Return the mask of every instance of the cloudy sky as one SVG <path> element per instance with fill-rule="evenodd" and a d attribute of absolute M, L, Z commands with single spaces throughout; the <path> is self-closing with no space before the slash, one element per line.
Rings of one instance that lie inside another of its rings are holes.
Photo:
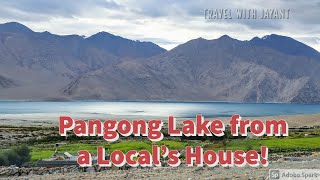
<path fill-rule="evenodd" d="M 151 41 L 167 49 L 170 49 L 191 39 L 202 37 L 208 39 L 214 39 L 226 34 L 234 38 L 241 40 L 248 40 L 255 36 L 261 37 L 273 33 L 289 36 L 299 40 L 307 44 L 320 51 L 320 0 L 271 0 L 267 1 L 253 0 L 240 1 L 188 0 L 46 0 L 4 0 L 0 2 L 0 23 L 14 21 L 19 22 L 29 27 L 35 31 L 47 31 L 57 34 L 75 34 L 89 36 L 101 31 L 105 31 L 131 39 L 145 41 Z M 251 20 L 226 19 L 220 20 L 205 20 L 204 15 L 204 9 L 231 9 L 232 11 L 238 9 L 257 9 L 259 16 L 263 9 L 290 9 L 290 19 L 264 20 L 259 19 Z"/>

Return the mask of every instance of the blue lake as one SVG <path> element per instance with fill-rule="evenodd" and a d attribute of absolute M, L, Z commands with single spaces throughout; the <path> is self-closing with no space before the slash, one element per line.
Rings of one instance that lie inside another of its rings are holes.
<path fill-rule="evenodd" d="M 247 117 L 254 116 L 286 115 L 301 114 L 315 114 L 320 113 L 320 105 L 308 104 L 286 104 L 264 103 L 237 103 L 215 102 L 99 102 L 83 101 L 61 102 L 30 102 L 8 101 L 0 101 L 0 119 L 38 119 L 55 118 L 61 115 L 66 115 L 84 118 L 93 117 L 99 118 L 124 117 L 166 117 L 169 115 L 173 115 L 178 118 L 193 118 L 196 114 L 200 113 L 204 115 L 204 117 L 223 117 L 230 116 L 237 113 Z"/>

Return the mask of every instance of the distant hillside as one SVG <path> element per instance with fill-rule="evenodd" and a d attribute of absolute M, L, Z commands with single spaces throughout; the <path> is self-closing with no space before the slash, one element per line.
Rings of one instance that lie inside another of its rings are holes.
<path fill-rule="evenodd" d="M 288 55 L 269 47 L 259 46 L 247 41 L 239 41 L 223 35 L 221 38 L 214 40 L 206 40 L 201 38 L 189 41 L 168 52 L 155 56 L 144 62 L 136 61 L 125 61 L 111 67 L 109 66 L 86 74 L 76 81 L 76 85 L 72 84 L 66 87 L 73 90 L 68 96 L 78 99 L 84 98 L 119 99 L 175 100 L 218 101 L 259 102 L 283 102 L 316 103 L 320 102 L 320 74 L 318 70 L 320 67 L 320 63 L 319 59 L 311 59 L 307 57 Z M 86 90 L 90 87 L 95 87 L 89 92 Z"/>
<path fill-rule="evenodd" d="M 0 73 L 1 77 L 7 77 L 0 80 L 3 86 L 12 88 L 0 89 L 0 99 L 45 99 L 66 98 L 61 96 L 60 89 L 64 87 L 71 81 L 81 76 L 85 73 L 114 64 L 118 63 L 122 57 L 131 58 L 145 58 L 162 53 L 164 49 L 153 43 L 149 42 L 141 42 L 129 40 L 106 33 L 99 35 L 102 42 L 95 44 L 97 34 L 89 38 L 83 38 L 82 36 L 74 35 L 59 36 L 48 32 L 35 32 L 23 25 L 15 22 L 0 24 Z M 14 82 L 19 82 L 19 86 L 13 86 Z M 118 56 L 121 50 L 123 52 L 121 56 Z M 105 48 L 102 44 L 105 43 Z"/>
<path fill-rule="evenodd" d="M 291 38 L 273 34 L 262 38 L 254 38 L 249 41 L 239 41 L 226 35 L 214 40 L 208 40 L 201 38 L 191 40 L 169 51 L 164 50 L 155 44 L 130 40 L 104 32 L 98 33 L 88 38 L 75 35 L 67 36 L 58 36 L 48 32 L 36 33 L 22 25 L 9 23 L 10 27 L 0 24 L 0 99 L 29 99 L 36 100 L 63 99 L 133 100 L 175 100 L 259 102 L 286 102 L 309 103 L 320 103 L 320 53 L 306 45 Z"/>
<path fill-rule="evenodd" d="M 250 42 L 255 45 L 263 46 L 271 48 L 278 51 L 289 55 L 298 56 L 302 56 L 319 59 L 320 57 L 320 56 L 319 52 L 312 48 L 304 44 L 289 37 L 277 35 L 276 34 L 272 34 L 270 35 L 264 36 L 263 38 L 259 38 L 257 37 L 253 38 Z"/>
<path fill-rule="evenodd" d="M 152 56 L 165 52 L 166 50 L 153 43 L 149 42 L 131 41 L 133 40 L 126 39 L 119 36 L 116 36 L 106 32 L 100 32 L 86 39 L 90 44 L 92 46 L 106 51 L 116 56 L 121 57 L 139 58 L 140 57 L 148 57 Z"/>

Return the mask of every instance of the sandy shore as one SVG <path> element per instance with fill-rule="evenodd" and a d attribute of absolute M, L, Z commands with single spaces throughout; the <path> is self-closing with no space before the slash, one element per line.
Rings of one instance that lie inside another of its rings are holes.
<path fill-rule="evenodd" d="M 242 117 L 242 119 L 246 119 L 255 120 L 253 119 L 267 120 L 274 119 L 278 120 L 282 119 L 286 120 L 290 128 L 291 127 L 301 127 L 306 126 L 311 127 L 316 126 L 320 126 L 320 114 L 304 114 L 300 115 L 287 115 L 277 116 L 255 117 Z M 0 126 L 4 126 L 25 127 L 45 127 L 58 126 L 58 116 L 56 119 L 40 120 L 31 120 L 9 119 L 0 119 Z M 230 117 L 222 117 L 218 118 L 213 118 L 222 120 L 225 125 L 229 125 Z M 112 119 L 115 119 L 120 120 L 124 118 L 122 117 L 112 117 Z M 151 118 L 145 118 L 143 119 L 148 120 L 153 119 Z M 185 119 L 178 119 L 180 122 Z M 103 119 L 99 117 L 99 119 L 103 120 Z M 212 118 L 208 118 L 212 120 L 214 119 Z M 93 117 L 91 118 L 95 118 L 97 117 Z M 104 118 L 108 118 L 110 117 L 106 117 Z M 132 118 L 128 118 L 129 120 Z"/>

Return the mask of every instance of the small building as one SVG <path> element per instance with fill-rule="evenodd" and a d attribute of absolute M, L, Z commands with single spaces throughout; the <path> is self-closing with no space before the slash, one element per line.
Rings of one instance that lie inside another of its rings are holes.
<path fill-rule="evenodd" d="M 77 166 L 78 164 L 77 162 L 78 156 L 71 155 L 70 153 L 66 152 L 62 154 L 56 152 L 49 158 L 40 160 L 35 164 L 39 167 L 55 167 L 72 166 Z M 92 157 L 92 164 L 96 164 L 97 162 L 97 157 Z"/>

